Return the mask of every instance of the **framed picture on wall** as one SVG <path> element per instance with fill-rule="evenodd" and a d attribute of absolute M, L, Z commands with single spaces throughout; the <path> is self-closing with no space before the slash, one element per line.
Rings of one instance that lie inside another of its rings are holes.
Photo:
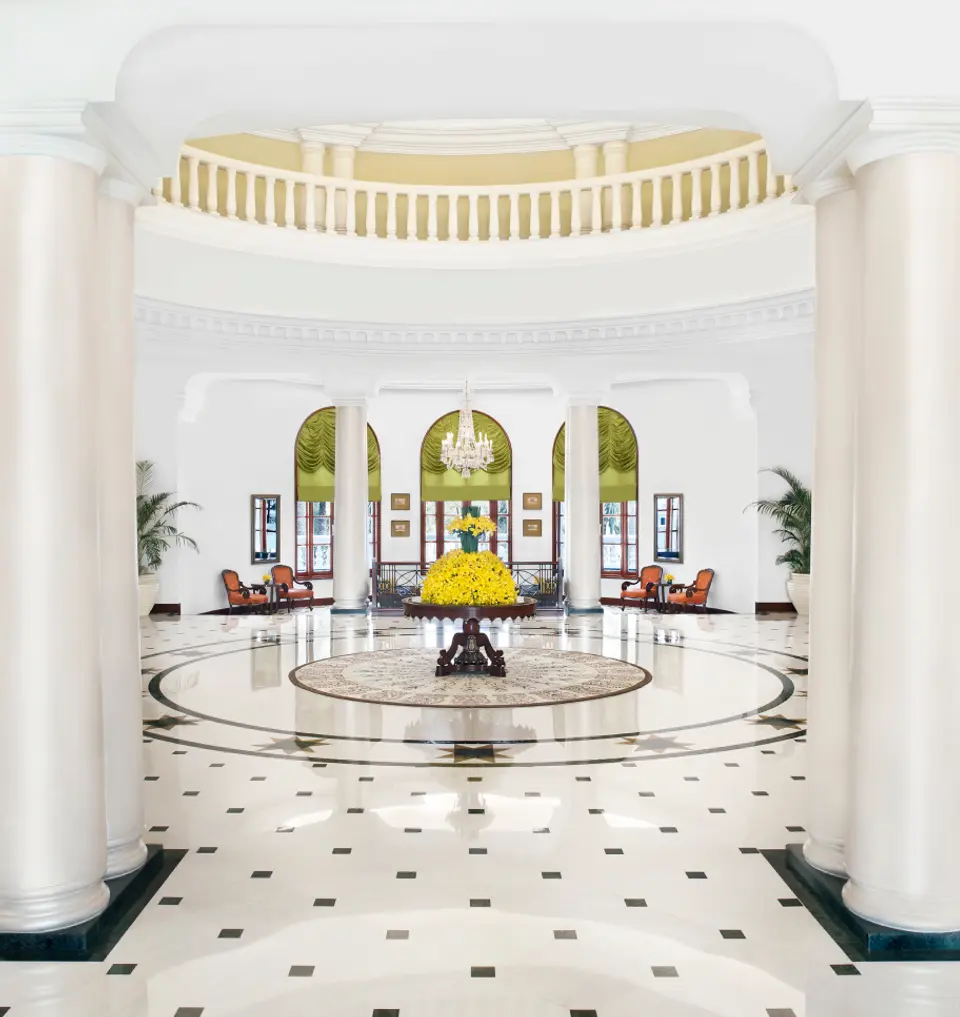
<path fill-rule="evenodd" d="M 391 493 L 391 511 L 410 511 L 410 493 Z"/>
<path fill-rule="evenodd" d="M 524 510 L 534 511 L 538 511 L 542 509 L 542 493 L 524 493 L 522 496 L 522 506 Z"/>
<path fill-rule="evenodd" d="M 391 520 L 391 537 L 408 537 L 411 535 L 410 520 L 406 519 L 402 520 Z"/>
<path fill-rule="evenodd" d="M 542 537 L 542 520 L 538 519 L 524 519 L 522 525 L 522 530 L 523 536 L 538 537 Z"/>

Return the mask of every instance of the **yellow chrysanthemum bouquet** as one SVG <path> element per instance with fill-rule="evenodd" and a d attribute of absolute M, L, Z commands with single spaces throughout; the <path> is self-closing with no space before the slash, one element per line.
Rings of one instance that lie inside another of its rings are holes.
<path fill-rule="evenodd" d="M 424 602 L 441 605 L 506 605 L 516 603 L 517 591 L 510 573 L 502 561 L 490 551 L 476 552 L 454 550 L 444 555 L 432 564 L 424 580 L 421 597 Z"/>
<path fill-rule="evenodd" d="M 495 523 L 487 516 L 466 516 L 452 519 L 446 526 L 447 532 L 460 534 L 467 533 L 479 537 L 485 533 L 493 533 L 496 528 Z"/>

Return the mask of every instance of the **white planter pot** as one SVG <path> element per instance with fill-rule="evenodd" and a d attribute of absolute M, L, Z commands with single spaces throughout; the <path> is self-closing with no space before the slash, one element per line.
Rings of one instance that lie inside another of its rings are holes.
<path fill-rule="evenodd" d="M 792 573 L 787 583 L 787 589 L 788 595 L 796 610 L 798 615 L 805 616 L 809 615 L 810 592 L 810 578 L 809 574 Z"/>
<path fill-rule="evenodd" d="M 159 590 L 159 581 L 156 574 L 139 575 L 139 614 L 141 618 L 149 615 L 156 602 Z"/>

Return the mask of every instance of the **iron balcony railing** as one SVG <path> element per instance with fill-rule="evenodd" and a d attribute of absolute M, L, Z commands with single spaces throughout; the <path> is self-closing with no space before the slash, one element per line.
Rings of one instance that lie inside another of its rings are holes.
<path fill-rule="evenodd" d="M 375 562 L 372 571 L 372 602 L 374 608 L 382 609 L 401 608 L 404 597 L 420 596 L 424 577 L 429 566 L 419 562 Z M 515 562 L 506 564 L 512 575 L 519 596 L 535 598 L 539 607 L 562 607 L 562 566 L 557 562 Z"/>

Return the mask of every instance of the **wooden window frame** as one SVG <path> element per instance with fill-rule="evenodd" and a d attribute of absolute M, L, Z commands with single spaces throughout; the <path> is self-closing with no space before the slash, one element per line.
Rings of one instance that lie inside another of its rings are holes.
<path fill-rule="evenodd" d="M 481 512 L 497 523 L 499 501 L 506 501 L 508 522 L 507 531 L 507 549 L 508 557 L 503 561 L 512 563 L 512 532 L 513 512 L 512 499 L 479 500 L 463 500 L 458 503 L 470 506 L 480 506 Z M 434 510 L 436 519 L 436 543 L 437 559 L 443 554 L 444 532 L 444 509 L 445 501 L 436 501 Z M 426 523 L 427 515 L 426 502 L 421 499 L 420 506 L 420 562 L 422 567 L 428 567 L 426 555 L 427 542 L 426 535 Z M 490 549 L 495 555 L 498 551 L 500 546 L 496 529 L 491 536 Z"/>
<path fill-rule="evenodd" d="M 305 516 L 306 522 L 305 531 L 308 568 L 304 571 L 299 571 L 297 567 L 299 547 L 304 546 L 300 541 L 299 531 L 295 535 L 294 575 L 298 578 L 324 580 L 332 579 L 335 566 L 335 545 L 334 516 L 335 508 L 333 500 L 327 503 L 330 507 L 330 569 L 326 571 L 316 571 L 312 570 L 314 544 L 313 539 L 313 502 L 298 500 L 295 521 L 299 522 L 299 504 L 307 505 Z"/>
<path fill-rule="evenodd" d="M 382 551 L 382 535 L 381 531 L 382 521 L 381 501 L 368 501 L 368 506 L 373 505 L 373 540 L 371 570 L 374 563 L 379 563 Z"/>
<path fill-rule="evenodd" d="M 622 501 L 618 503 L 601 501 L 599 509 L 601 554 L 601 578 L 631 578 L 639 573 L 639 508 L 637 499 L 630 499 L 635 506 L 633 514 L 635 523 L 633 543 L 636 549 L 636 555 L 637 567 L 631 571 L 628 564 L 629 560 L 628 550 L 631 542 L 628 530 L 628 522 L 630 514 L 628 508 L 630 501 Z M 604 513 L 603 508 L 604 504 L 620 504 L 620 524 L 621 568 L 617 570 L 605 570 L 602 563 L 604 543 L 602 529 Z"/>

